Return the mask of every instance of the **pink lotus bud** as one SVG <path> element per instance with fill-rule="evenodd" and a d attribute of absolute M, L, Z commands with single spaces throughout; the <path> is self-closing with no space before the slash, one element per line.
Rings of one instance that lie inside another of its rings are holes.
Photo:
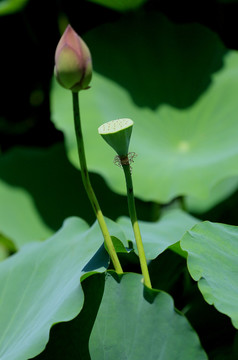
<path fill-rule="evenodd" d="M 81 90 L 89 88 L 89 84 L 91 80 L 92 74 L 92 64 L 90 51 L 85 43 L 77 33 L 73 29 L 70 25 L 68 25 L 57 46 L 55 56 L 55 75 L 60 85 L 67 89 L 77 92 Z"/>

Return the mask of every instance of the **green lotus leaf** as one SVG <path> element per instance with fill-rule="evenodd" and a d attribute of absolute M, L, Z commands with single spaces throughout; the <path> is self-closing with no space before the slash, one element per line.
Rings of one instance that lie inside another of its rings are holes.
<path fill-rule="evenodd" d="M 84 298 L 80 283 L 80 277 L 88 271 L 104 271 L 108 263 L 108 257 L 103 248 L 99 249 L 103 241 L 99 228 L 96 224 L 90 228 L 82 219 L 74 217 L 67 219 L 60 230 L 54 236 L 43 242 L 33 242 L 24 246 L 19 252 L 0 263 L 0 360 L 24 360 L 35 356 L 43 350 L 48 340 L 50 328 L 54 323 L 71 320 L 79 313 L 82 307 Z"/>
<path fill-rule="evenodd" d="M 238 284 L 237 280 L 238 272 L 238 227 L 234 226 L 208 222 L 198 224 L 185 234 L 181 241 L 181 247 L 188 252 L 188 268 L 194 280 L 198 281 L 198 286 L 204 298 L 209 304 L 213 304 L 217 310 L 227 315 L 231 318 L 233 325 L 238 329 Z"/>
<path fill-rule="evenodd" d="M 102 300 L 94 325 L 89 342 L 89 349 L 92 360 L 110 360 L 115 357 L 118 360 L 126 359 L 135 360 L 140 360 L 144 359 L 153 360 L 157 359 L 166 360 L 175 359 L 180 360 L 205 360 L 207 357 L 199 342 L 199 339 L 196 333 L 183 315 L 175 311 L 172 298 L 166 293 L 158 291 L 151 291 L 147 294 L 143 294 L 144 289 L 140 275 L 131 273 L 123 276 L 120 281 L 116 280 L 112 275 L 108 275 Z"/>
<path fill-rule="evenodd" d="M 84 302 L 83 307 L 78 316 L 71 321 L 58 323 L 53 326 L 50 332 L 50 338 L 43 352 L 33 359 L 40 360 L 48 360 L 52 359 L 63 360 L 74 360 L 78 359 L 87 360 L 91 360 L 89 353 L 88 346 L 89 337 L 94 323 L 103 294 L 106 274 L 97 272 L 88 276 L 81 281 L 81 285 L 84 293 Z"/>

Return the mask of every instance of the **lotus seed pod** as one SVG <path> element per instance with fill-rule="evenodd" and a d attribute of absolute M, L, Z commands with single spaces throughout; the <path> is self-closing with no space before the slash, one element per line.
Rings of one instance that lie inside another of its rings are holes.
<path fill-rule="evenodd" d="M 73 29 L 70 25 L 68 25 L 59 42 L 56 49 L 55 56 L 55 75 L 60 85 L 67 89 L 77 92 L 81 90 L 89 88 L 89 84 L 91 80 L 92 74 L 92 63 L 90 51 L 85 43 L 77 33 Z"/>
<path fill-rule="evenodd" d="M 106 142 L 116 151 L 119 156 L 126 156 L 128 153 L 129 146 L 132 130 L 133 124 L 134 124 L 132 120 L 127 118 L 122 118 L 124 119 L 119 119 L 110 121 L 101 125 L 98 129 L 99 134 L 103 137 Z"/>

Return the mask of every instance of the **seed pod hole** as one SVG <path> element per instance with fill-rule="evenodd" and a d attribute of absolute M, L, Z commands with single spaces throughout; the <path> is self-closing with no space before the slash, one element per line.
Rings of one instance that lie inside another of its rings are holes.
<path fill-rule="evenodd" d="M 99 134 L 103 135 L 113 133 L 118 132 L 132 126 L 133 125 L 133 121 L 131 119 L 127 118 L 123 118 L 121 119 L 113 120 L 103 124 L 98 129 Z"/>

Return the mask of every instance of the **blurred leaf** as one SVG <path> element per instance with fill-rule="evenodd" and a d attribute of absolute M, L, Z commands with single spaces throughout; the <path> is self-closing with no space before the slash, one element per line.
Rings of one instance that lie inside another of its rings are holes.
<path fill-rule="evenodd" d="M 125 359 L 136 360 L 149 359 L 153 360 L 158 359 L 168 360 L 172 359 L 183 360 L 208 359 L 201 346 L 197 335 L 184 316 L 175 311 L 172 298 L 166 293 L 153 290 L 143 294 L 144 287 L 141 282 L 141 276 L 136 274 L 127 274 L 122 277 L 120 281 L 116 280 L 113 276 L 109 275 L 106 280 L 102 302 L 92 331 L 89 343 L 89 349 L 92 360 L 108 360 L 113 358 L 119 360 Z"/>
<path fill-rule="evenodd" d="M 37 212 L 30 196 L 25 190 L 13 187 L 0 181 L 0 231 L 3 235 L 11 240 L 15 244 L 16 248 L 19 248 L 26 243 L 37 240 L 44 240 L 53 233 L 51 229 L 45 225 Z"/>
<path fill-rule="evenodd" d="M 227 315 L 231 318 L 233 325 L 238 329 L 238 261 L 238 227 L 210 222 L 204 222 L 197 225 L 185 234 L 181 241 L 181 245 L 184 250 L 188 252 L 188 268 L 194 280 L 198 281 L 199 288 L 205 299 L 209 304 L 213 304 L 217 310 Z"/>
<path fill-rule="evenodd" d="M 12 240 L 18 248 L 28 242 L 36 240 L 42 240 L 48 237 L 54 231 L 58 230 L 65 218 L 72 216 L 79 216 L 91 224 L 95 221 L 94 214 L 82 183 L 80 172 L 74 168 L 67 158 L 63 144 L 57 144 L 46 149 L 28 148 L 15 148 L 3 154 L 0 158 L 0 231 Z M 99 200 L 103 205 L 104 213 L 114 219 L 123 213 L 127 214 L 127 202 L 125 198 L 111 192 L 106 186 L 102 178 L 97 175 L 91 174 L 91 180 Z M 145 209 L 149 211 L 148 207 L 143 203 L 138 205 L 141 211 Z"/>
<path fill-rule="evenodd" d="M 26 5 L 29 0 L 1 0 L 0 3 L 0 15 L 7 15 L 19 11 Z"/>
<path fill-rule="evenodd" d="M 93 222 L 94 218 L 88 199 L 82 184 L 80 173 L 69 162 L 65 154 L 65 150 L 63 144 L 57 144 L 53 146 L 45 149 L 31 148 L 14 148 L 2 155 L 0 159 L 0 177 L 3 181 L 11 186 L 14 192 L 14 187 L 19 189 L 32 199 L 32 205 L 31 212 L 39 215 L 44 223 L 51 229 L 58 230 L 65 218 L 76 215 L 84 218 L 85 220 Z M 9 208 L 16 206 L 17 200 L 15 202 L 12 194 L 12 199 L 8 201 Z"/>
<path fill-rule="evenodd" d="M 122 171 L 112 164 L 115 155 L 99 136 L 96 128 L 106 121 L 122 117 L 132 118 L 135 122 L 131 142 L 131 151 L 135 151 L 138 155 L 133 166 L 133 174 L 135 194 L 140 199 L 165 203 L 180 195 L 190 196 L 201 200 L 210 206 L 233 190 L 233 182 L 230 189 L 223 187 L 224 194 L 212 193 L 212 189 L 219 183 L 238 174 L 237 116 L 238 68 L 238 53 L 231 51 L 224 56 L 226 50 L 216 35 L 201 25 L 195 24 L 180 25 L 171 23 L 164 17 L 155 13 L 141 16 L 132 16 L 123 17 L 120 22 L 105 25 L 90 32 L 85 38 L 92 52 L 95 70 L 91 90 L 80 93 L 83 127 L 89 168 L 103 176 L 114 191 L 125 194 L 126 190 Z M 77 151 L 72 119 L 72 101 L 70 93 L 54 83 L 51 96 L 52 118 L 57 128 L 64 132 L 69 159 L 78 167 Z M 208 197 L 215 196 L 213 201 Z"/>
<path fill-rule="evenodd" d="M 183 251 L 180 245 L 180 242 L 177 242 L 173 244 L 168 248 L 171 250 L 175 253 L 179 254 L 182 257 L 187 258 L 187 255 L 185 251 Z"/>
<path fill-rule="evenodd" d="M 219 182 L 211 189 L 210 196 L 205 198 L 200 198 L 200 199 L 192 197 L 189 197 L 185 199 L 186 208 L 191 212 L 202 213 L 206 211 L 207 211 L 233 194 L 238 188 L 238 177 L 236 176 L 234 177 L 230 177 L 223 180 Z"/>
<path fill-rule="evenodd" d="M 57 322 L 70 320 L 78 314 L 82 308 L 84 296 L 80 284 L 80 277 L 87 271 L 103 271 L 107 265 L 108 258 L 103 248 L 97 251 L 102 243 L 102 238 L 97 224 L 89 229 L 88 225 L 80 218 L 70 218 L 64 224 L 61 230 L 45 242 L 28 244 L 15 255 L 0 263 L 0 360 L 24 360 L 34 356 L 41 352 L 47 343 L 51 326 Z"/>
<path fill-rule="evenodd" d="M 1 234 L 0 235 L 0 261 L 4 260 L 6 258 L 12 253 L 16 252 L 17 249 L 16 248 L 13 242 L 9 239 Z"/>
<path fill-rule="evenodd" d="M 114 236 L 110 237 L 112 238 L 112 241 L 115 248 L 116 252 L 121 253 L 128 253 L 128 252 L 123 244 L 119 239 Z M 105 246 L 105 247 L 107 251 L 106 243 Z"/>
<path fill-rule="evenodd" d="M 114 1 L 108 0 L 88 0 L 90 1 L 103 6 L 108 7 L 114 10 L 123 11 L 131 10 L 136 8 L 140 6 L 146 2 L 148 0 L 112 0 Z"/>
<path fill-rule="evenodd" d="M 147 259 L 154 259 L 166 249 L 180 240 L 186 231 L 190 229 L 200 221 L 179 209 L 171 209 L 164 212 L 159 221 L 155 222 L 149 222 L 139 221 L 140 228 L 143 242 Z M 137 252 L 134 236 L 130 219 L 127 217 L 122 217 L 117 220 L 117 222 L 120 226 L 125 234 L 127 240 L 131 240 L 134 244 L 135 252 Z"/>
<path fill-rule="evenodd" d="M 9 254 L 7 249 L 0 241 L 0 262 L 4 260 L 4 259 L 8 257 Z"/>

